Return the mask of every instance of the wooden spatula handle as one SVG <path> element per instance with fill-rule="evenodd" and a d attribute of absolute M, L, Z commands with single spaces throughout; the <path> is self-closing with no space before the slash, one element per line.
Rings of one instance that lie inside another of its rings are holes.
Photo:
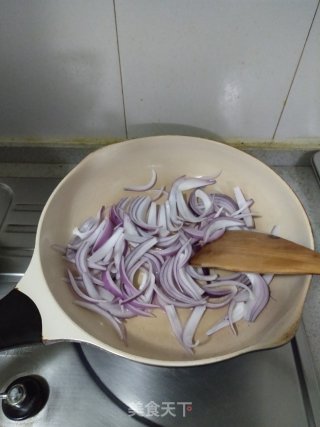
<path fill-rule="evenodd" d="M 191 260 L 191 264 L 206 267 L 216 267 L 232 271 L 285 274 L 320 274 L 320 254 L 310 249 L 298 244 L 282 238 L 267 234 L 248 231 L 235 231 L 227 231 L 223 237 L 216 241 L 205 245 Z"/>

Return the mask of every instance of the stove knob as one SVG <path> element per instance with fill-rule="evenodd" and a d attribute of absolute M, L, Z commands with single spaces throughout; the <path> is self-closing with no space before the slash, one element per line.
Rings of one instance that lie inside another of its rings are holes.
<path fill-rule="evenodd" d="M 5 415 L 10 419 L 16 421 L 24 420 L 34 416 L 40 412 L 47 403 L 49 395 L 49 387 L 44 378 L 35 375 L 31 375 L 18 378 L 9 385 L 4 393 L 0 394 L 0 399 L 2 399 L 2 408 Z"/>

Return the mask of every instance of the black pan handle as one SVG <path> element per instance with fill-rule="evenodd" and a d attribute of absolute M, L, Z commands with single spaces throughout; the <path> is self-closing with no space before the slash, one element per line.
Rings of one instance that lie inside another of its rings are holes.
<path fill-rule="evenodd" d="M 14 289 L 5 297 L 0 300 L 0 350 L 8 349 L 14 347 L 38 343 L 42 343 L 42 321 L 40 313 L 36 305 L 28 296 L 16 289 Z"/>

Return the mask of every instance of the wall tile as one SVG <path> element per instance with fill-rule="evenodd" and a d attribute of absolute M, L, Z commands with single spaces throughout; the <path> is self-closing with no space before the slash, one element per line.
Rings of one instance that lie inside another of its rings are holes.
<path fill-rule="evenodd" d="M 128 132 L 131 137 L 153 134 L 170 133 L 185 133 L 195 135 L 208 135 L 225 138 L 271 139 L 273 134 L 316 7 L 317 0 L 256 1 L 252 0 L 206 0 L 195 1 L 169 0 L 158 1 L 140 0 L 130 1 L 116 0 L 116 10 Z"/>
<path fill-rule="evenodd" d="M 301 61 L 280 122 L 275 137 L 277 139 L 282 140 L 290 138 L 301 138 L 320 137 L 320 8 L 315 18 Z"/>
<path fill-rule="evenodd" d="M 48 1 L 36 0 L 2 0 L 0 4 L 0 98 L 0 136 L 29 137 L 60 137 L 125 136 L 125 127 L 114 15 L 113 0 L 52 0 Z"/>

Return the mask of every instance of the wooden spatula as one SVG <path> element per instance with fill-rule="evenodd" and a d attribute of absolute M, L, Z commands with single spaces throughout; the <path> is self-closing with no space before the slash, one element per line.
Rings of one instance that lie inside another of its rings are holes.
<path fill-rule="evenodd" d="M 230 230 L 225 232 L 223 236 L 214 242 L 204 245 L 191 259 L 191 264 L 196 266 L 207 267 L 214 267 L 226 270 L 238 272 L 272 273 L 281 274 L 320 274 L 320 254 L 303 246 L 282 238 L 258 232 Z"/>

